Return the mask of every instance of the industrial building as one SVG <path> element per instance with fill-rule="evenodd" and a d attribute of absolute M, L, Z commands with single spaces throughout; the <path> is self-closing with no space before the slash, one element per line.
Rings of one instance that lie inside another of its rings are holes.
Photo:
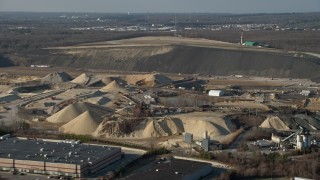
<path fill-rule="evenodd" d="M 9 171 L 14 171 L 39 174 L 80 177 L 85 177 L 91 174 L 93 174 L 104 168 L 114 162 L 120 160 L 122 156 L 121 152 L 121 148 L 74 143 L 58 142 L 48 142 L 41 140 L 23 140 L 14 138 L 3 139 L 5 140 L 0 141 L 0 170 Z"/>
<path fill-rule="evenodd" d="M 252 144 L 261 148 L 268 147 L 272 146 L 272 141 L 266 140 L 258 140 L 256 141 Z"/>
<path fill-rule="evenodd" d="M 164 159 L 166 160 L 159 161 L 152 167 L 142 172 L 134 174 L 123 179 L 126 180 L 133 180 L 150 179 L 155 180 L 174 179 L 191 180 L 200 179 L 204 177 L 205 177 L 211 173 L 213 169 L 211 164 L 207 163 L 191 161 L 186 160 L 174 159 Z"/>
<path fill-rule="evenodd" d="M 256 42 L 247 41 L 243 43 L 245 44 L 243 45 L 250 46 L 257 46 L 260 44 Z"/>
<path fill-rule="evenodd" d="M 225 93 L 221 90 L 210 90 L 208 94 L 210 95 L 208 96 L 220 97 L 218 96 L 223 96 L 224 94 Z"/>
<path fill-rule="evenodd" d="M 309 90 L 303 90 L 299 93 L 304 96 L 309 96 L 311 93 L 311 91 Z"/>
<path fill-rule="evenodd" d="M 296 145 L 296 149 L 300 150 L 303 149 L 309 148 L 311 145 L 311 136 L 309 132 L 307 131 L 302 131 L 302 132 L 297 134 L 296 139 L 297 140 Z"/>

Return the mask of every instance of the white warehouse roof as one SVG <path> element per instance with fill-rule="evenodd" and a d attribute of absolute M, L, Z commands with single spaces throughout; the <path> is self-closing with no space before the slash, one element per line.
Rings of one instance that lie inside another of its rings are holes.
<path fill-rule="evenodd" d="M 224 94 L 225 93 L 221 90 L 210 90 L 209 92 L 209 96 L 223 96 Z"/>

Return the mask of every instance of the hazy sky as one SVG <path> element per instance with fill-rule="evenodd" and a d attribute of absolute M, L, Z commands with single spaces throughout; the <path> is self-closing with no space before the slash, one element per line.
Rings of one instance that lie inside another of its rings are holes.
<path fill-rule="evenodd" d="M 298 12 L 320 12 L 320 0 L 0 0 L 0 11 L 24 11 L 47 12 L 126 12 L 147 12 L 151 13 L 156 12 L 177 12 L 184 13 L 191 12 L 233 13 L 267 13 Z"/>

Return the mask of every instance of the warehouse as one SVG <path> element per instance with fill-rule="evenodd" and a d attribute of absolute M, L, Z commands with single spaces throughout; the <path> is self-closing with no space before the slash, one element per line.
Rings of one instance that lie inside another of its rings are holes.
<path fill-rule="evenodd" d="M 225 95 L 223 94 L 225 93 L 221 90 L 210 90 L 208 94 L 209 96 L 213 96 L 217 97 Z"/>
<path fill-rule="evenodd" d="M 124 178 L 124 180 L 131 180 L 150 179 L 155 180 L 174 179 L 191 180 L 200 179 L 209 175 L 213 170 L 213 168 L 211 164 L 207 163 L 192 161 L 176 159 L 169 159 L 165 158 L 165 159 L 158 161 L 154 166 L 149 169 L 142 172 L 137 173 Z"/>
<path fill-rule="evenodd" d="M 111 164 L 112 163 L 121 159 L 121 148 L 110 147 L 81 144 L 77 144 L 61 142 L 47 142 L 40 140 L 24 140 L 13 138 L 0 141 L 0 170 L 11 171 L 15 171 L 40 174 L 54 175 L 78 177 L 85 177 L 88 175 L 93 174 Z"/>

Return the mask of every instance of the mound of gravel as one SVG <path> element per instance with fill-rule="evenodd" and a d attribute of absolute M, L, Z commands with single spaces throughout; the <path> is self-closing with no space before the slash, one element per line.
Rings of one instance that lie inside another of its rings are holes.
<path fill-rule="evenodd" d="M 183 127 L 179 126 L 179 124 L 174 121 L 170 118 L 163 118 L 165 119 L 157 120 L 150 120 L 143 132 L 143 136 L 146 137 L 161 137 L 166 136 L 177 135 L 182 134 L 184 130 Z"/>
<path fill-rule="evenodd" d="M 77 134 L 82 135 L 91 135 L 97 128 L 102 121 L 102 118 L 99 116 L 89 111 L 85 111 L 85 112 L 75 118 L 66 124 L 59 129 L 65 133 Z"/>
<path fill-rule="evenodd" d="M 102 116 L 108 113 L 108 111 L 104 108 L 100 107 L 102 106 L 94 105 L 86 102 L 84 103 L 75 103 L 68 106 L 58 112 L 47 118 L 47 122 L 48 121 L 52 123 L 67 123 L 80 115 L 85 112 L 88 111 L 95 114 L 99 116 Z"/>
<path fill-rule="evenodd" d="M 113 81 L 106 86 L 99 90 L 104 91 L 117 91 L 124 90 L 124 86 L 118 83 L 114 80 L 115 81 Z"/>
<path fill-rule="evenodd" d="M 278 116 L 270 116 L 266 118 L 264 122 L 259 126 L 262 128 L 269 128 L 279 130 L 290 130 L 290 129 L 286 124 L 286 123 L 281 120 Z"/>
<path fill-rule="evenodd" d="M 143 75 L 135 75 L 125 76 L 123 79 L 128 82 L 127 83 L 136 85 L 141 86 L 148 86 L 153 87 L 158 85 L 162 85 L 172 83 L 172 80 L 166 76 L 162 74 L 145 74 Z"/>
<path fill-rule="evenodd" d="M 90 77 L 88 76 L 84 73 L 82 74 L 70 82 L 77 84 L 86 84 L 90 81 Z"/>
<path fill-rule="evenodd" d="M 41 79 L 42 82 L 53 83 L 59 83 L 68 82 L 73 79 L 72 78 L 69 74 L 68 74 L 64 72 L 53 72 L 55 73 L 51 73 L 47 75 Z"/>

